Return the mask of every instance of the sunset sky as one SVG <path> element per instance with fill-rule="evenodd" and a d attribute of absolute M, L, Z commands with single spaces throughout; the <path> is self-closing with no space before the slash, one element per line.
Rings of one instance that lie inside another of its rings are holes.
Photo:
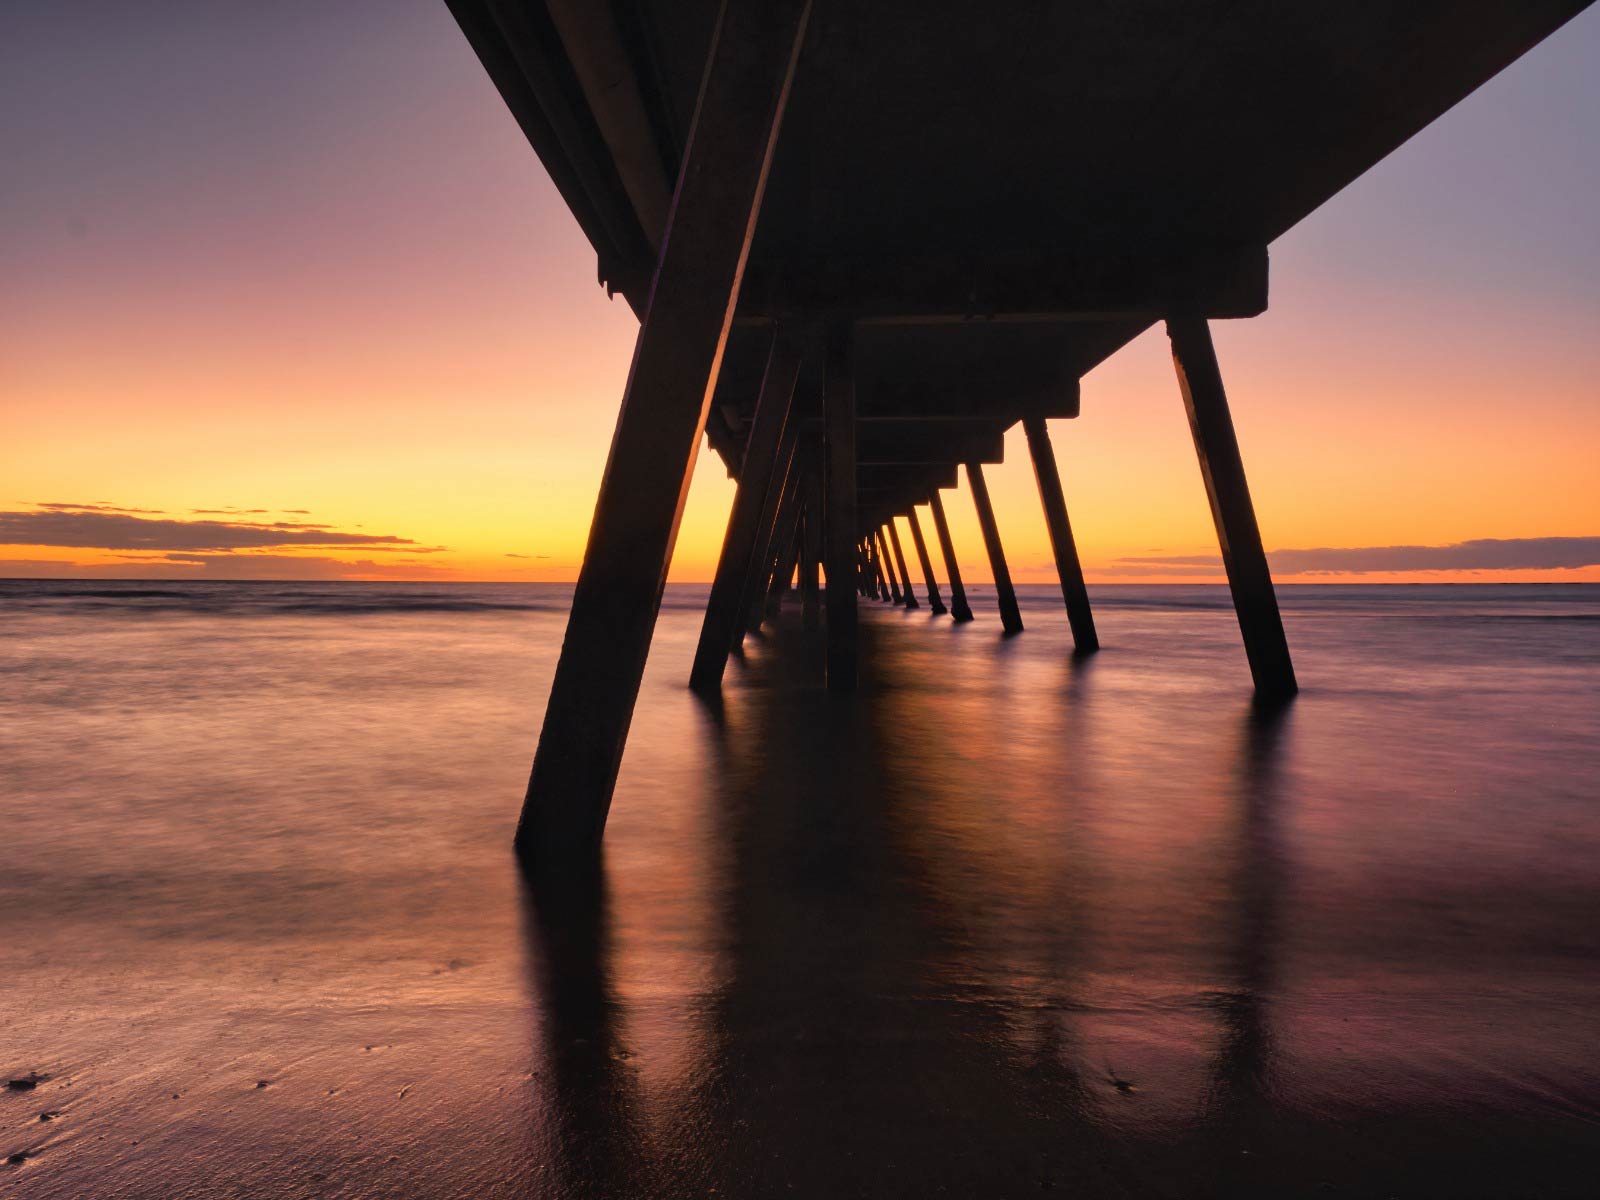
<path fill-rule="evenodd" d="M 630 311 L 596 287 L 594 255 L 442 3 L 65 3 L 0 6 L 0 575 L 567 580 L 575 577 L 636 331 Z M 1213 327 L 1269 556 L 1280 581 L 1600 580 L 1600 80 L 1600 11 L 1588 11 L 1274 244 L 1269 313 Z M 1090 581 L 1217 580 L 1216 544 L 1164 337 L 1154 330 L 1084 380 L 1082 418 L 1052 426 L 1070 509 Z M 989 480 L 1015 576 L 1030 582 L 1054 577 L 1026 450 L 1017 429 Z M 671 574 L 678 582 L 709 579 L 733 489 L 715 456 L 703 450 Z M 989 577 L 966 488 L 945 496 L 965 574 Z"/>

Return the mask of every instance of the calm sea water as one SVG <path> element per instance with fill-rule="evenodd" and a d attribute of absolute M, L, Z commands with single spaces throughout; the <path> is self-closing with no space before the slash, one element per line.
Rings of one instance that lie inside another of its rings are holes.
<path fill-rule="evenodd" d="M 1237 628 L 1221 588 L 1100 588 L 1093 593 L 1104 652 L 1077 664 L 1053 589 L 1023 588 L 1025 635 L 1002 641 L 987 589 L 975 588 L 972 626 L 868 604 L 863 693 L 839 699 L 820 689 L 815 645 L 793 629 L 751 642 L 714 709 L 685 690 L 704 589 L 669 588 L 609 825 L 605 895 L 576 917 L 526 896 L 508 846 L 564 624 L 567 588 L 514 585 L 22 583 L 0 583 L 0 1072 L 38 1084 L 1 1093 L 0 1178 L 5 1197 L 761 1195 L 1304 1194 L 1591 1195 L 1600 1115 L 1600 587 L 1290 587 L 1280 593 L 1304 694 L 1276 721 L 1253 715 Z"/>

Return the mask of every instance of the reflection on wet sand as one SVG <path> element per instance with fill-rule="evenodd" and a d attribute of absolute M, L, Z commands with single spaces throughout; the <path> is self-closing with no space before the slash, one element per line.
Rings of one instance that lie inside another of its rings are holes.
<path fill-rule="evenodd" d="M 585 892 L 526 893 L 507 845 L 512 798 L 525 780 L 529 710 L 546 695 L 565 610 L 559 596 L 485 587 L 464 615 L 384 584 L 344 591 L 195 585 L 195 595 L 89 603 L 71 589 L 39 592 L 0 647 L 7 673 L 0 969 L 8 988 L 0 1067 L 36 1088 L 0 1091 L 0 1191 L 34 1200 L 175 1196 L 530 1198 L 821 1195 L 1237 1195 L 1586 1196 L 1600 1139 L 1600 909 L 1595 593 L 1583 590 L 1297 590 L 1285 600 L 1308 687 L 1277 721 L 1258 719 L 1237 687 L 1238 631 L 1224 596 L 1201 588 L 1112 592 L 1098 604 L 1103 652 L 1075 662 L 1057 593 L 1024 591 L 1028 634 L 1003 641 L 983 590 L 972 625 L 867 605 L 863 692 L 842 702 L 822 691 L 817 647 L 791 626 L 749 644 L 712 709 L 683 687 L 705 597 L 669 589 L 606 840 L 604 873 Z"/>
<path fill-rule="evenodd" d="M 1285 1034 L 1275 1020 L 1284 898 L 1294 872 L 1278 830 L 1295 711 L 1213 713 L 1176 752 L 1189 768 L 1134 777 L 1102 741 L 1130 727 L 1116 697 L 1097 696 L 1093 665 L 953 656 L 900 615 L 866 622 L 871 677 L 853 700 L 828 695 L 811 673 L 817 648 L 792 627 L 750 652 L 735 711 L 708 714 L 703 856 L 663 866 L 682 877 L 663 891 L 705 918 L 706 988 L 661 1005 L 649 952 L 633 954 L 633 974 L 616 970 L 610 947 L 619 939 L 639 947 L 696 921 L 654 908 L 539 900 L 528 926 L 548 1058 L 563 1195 L 1033 1195 L 1055 1189 L 1087 1196 L 1291 1194 L 1319 1188 L 1358 1191 L 1386 1179 L 1438 1196 L 1511 1171 L 1523 1154 L 1514 1142 L 1459 1146 L 1470 1123 L 1447 1109 L 1409 1114 L 1413 1159 L 1371 1153 L 1358 1133 L 1293 1100 L 1294 1081 L 1277 1079 Z M 616 1032 L 622 1011 L 636 1013 L 624 1048 Z M 643 1066 L 659 1055 L 676 1062 L 670 1077 Z M 1522 1121 L 1517 1135 L 1563 1141 Z M 1541 1183 L 1560 1192 L 1564 1175 L 1545 1170 Z"/>

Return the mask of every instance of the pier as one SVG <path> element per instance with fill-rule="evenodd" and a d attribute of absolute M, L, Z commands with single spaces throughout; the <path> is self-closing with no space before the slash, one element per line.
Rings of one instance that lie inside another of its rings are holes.
<path fill-rule="evenodd" d="M 1243 5 L 1212 1 L 980 11 L 957 5 L 764 0 L 584 4 L 579 0 L 450 0 L 451 11 L 597 253 L 597 281 L 636 312 L 641 326 L 516 837 L 523 856 L 541 870 L 595 862 L 701 439 L 738 483 L 688 683 L 706 695 L 720 688 L 727 659 L 797 583 L 806 623 L 824 626 L 827 688 L 847 694 L 863 676 L 856 608 L 867 601 L 919 605 L 901 534 L 909 534 L 929 612 L 1026 636 L 982 469 L 1001 460 L 1006 430 L 1023 425 L 1077 654 L 1093 654 L 1099 644 L 1049 430 L 1079 415 L 1081 377 L 1156 323 L 1170 336 L 1178 400 L 1187 415 L 1256 695 L 1264 706 L 1283 705 L 1298 689 L 1210 326 L 1267 309 L 1269 243 L 1585 6 L 1575 0 Z M 941 494 L 964 482 L 978 516 L 998 595 L 997 612 L 973 612 L 962 584 Z M 921 517 L 931 518 L 945 570 L 947 609 Z"/>

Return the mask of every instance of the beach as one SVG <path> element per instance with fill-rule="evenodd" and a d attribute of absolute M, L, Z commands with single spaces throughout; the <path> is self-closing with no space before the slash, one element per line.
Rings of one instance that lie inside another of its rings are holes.
<path fill-rule="evenodd" d="M 76 1197 L 1279 1196 L 1591 1196 L 1600 1133 L 1600 586 L 1280 586 L 1301 695 L 1277 714 L 1256 709 L 1226 588 L 1091 587 L 1103 652 L 1076 660 L 1057 589 L 1019 588 L 1026 633 L 1002 639 L 991 587 L 972 586 L 973 624 L 863 602 L 862 690 L 842 697 L 822 688 L 820 644 L 791 608 L 730 665 L 719 705 L 686 689 L 706 589 L 668 588 L 623 762 L 596 895 L 540 899 L 524 887 L 510 843 L 565 622 L 566 586 L 0 581 L 0 629 L 0 1072 L 0 1198 Z"/>

